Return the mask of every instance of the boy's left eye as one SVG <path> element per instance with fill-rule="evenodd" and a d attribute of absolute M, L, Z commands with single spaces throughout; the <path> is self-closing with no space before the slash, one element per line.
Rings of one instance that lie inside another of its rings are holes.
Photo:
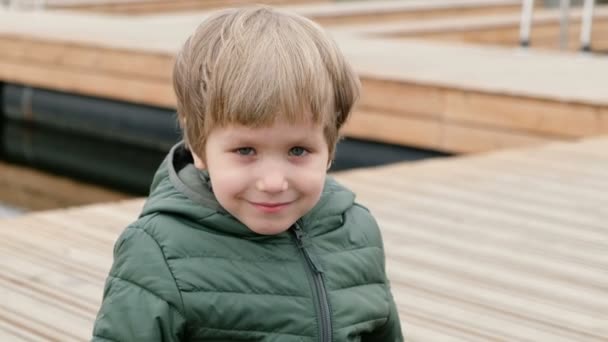
<path fill-rule="evenodd" d="M 254 154 L 255 152 L 255 150 L 253 148 L 249 147 L 240 147 L 242 148 L 238 148 L 234 151 L 238 154 L 244 156 L 250 156 Z"/>
<path fill-rule="evenodd" d="M 297 146 L 299 147 L 294 147 L 290 149 L 289 153 L 290 155 L 299 157 L 304 155 L 309 152 L 304 148 L 302 147 Z"/>

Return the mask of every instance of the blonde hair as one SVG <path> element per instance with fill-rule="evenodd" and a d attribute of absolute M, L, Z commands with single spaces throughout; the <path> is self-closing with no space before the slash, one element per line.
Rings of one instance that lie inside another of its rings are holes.
<path fill-rule="evenodd" d="M 252 127 L 270 126 L 278 117 L 294 123 L 309 119 L 323 126 L 330 154 L 332 158 L 339 135 L 339 130 L 346 121 L 359 94 L 360 85 L 358 77 L 344 58 L 336 44 L 318 25 L 303 17 L 263 6 L 256 6 L 222 11 L 206 19 L 187 40 L 176 56 L 173 75 L 174 88 L 176 93 L 178 117 L 183 130 L 186 145 L 199 156 L 203 155 L 206 139 L 212 128 L 236 123 Z"/>

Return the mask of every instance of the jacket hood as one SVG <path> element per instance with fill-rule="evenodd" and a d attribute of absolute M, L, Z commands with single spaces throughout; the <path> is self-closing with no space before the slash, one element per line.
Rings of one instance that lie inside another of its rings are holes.
<path fill-rule="evenodd" d="M 191 155 L 182 142 L 174 146 L 160 166 L 153 179 L 149 196 L 143 208 L 141 216 L 145 216 L 157 213 L 162 213 L 177 216 L 200 224 L 192 228 L 199 229 L 209 229 L 219 233 L 229 234 L 251 239 L 264 239 L 269 237 L 252 231 L 225 210 L 218 202 L 211 189 L 208 174 L 195 168 Z M 298 220 L 303 229 L 308 231 L 312 235 L 319 235 L 341 226 L 343 221 L 343 213 L 353 206 L 355 197 L 353 193 L 328 176 L 319 202 L 303 217 Z"/>

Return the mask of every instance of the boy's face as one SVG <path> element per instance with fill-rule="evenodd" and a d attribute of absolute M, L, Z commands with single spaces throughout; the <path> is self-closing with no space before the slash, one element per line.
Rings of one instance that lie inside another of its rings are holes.
<path fill-rule="evenodd" d="M 213 129 L 207 139 L 204 161 L 194 155 L 196 168 L 208 170 L 214 194 L 219 203 L 230 213 L 256 233 L 267 235 L 278 234 L 285 231 L 297 220 L 314 207 L 320 198 L 328 166 L 328 148 L 321 125 L 306 123 L 290 124 L 283 121 L 278 121 L 270 127 L 252 128 L 240 125 L 231 125 L 227 127 Z"/>

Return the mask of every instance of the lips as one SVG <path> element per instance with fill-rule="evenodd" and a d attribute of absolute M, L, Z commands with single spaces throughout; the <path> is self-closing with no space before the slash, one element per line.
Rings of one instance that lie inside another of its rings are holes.
<path fill-rule="evenodd" d="M 280 211 L 290 205 L 292 202 L 273 203 L 259 202 L 251 202 L 252 205 L 261 211 L 267 213 L 275 213 Z"/>

